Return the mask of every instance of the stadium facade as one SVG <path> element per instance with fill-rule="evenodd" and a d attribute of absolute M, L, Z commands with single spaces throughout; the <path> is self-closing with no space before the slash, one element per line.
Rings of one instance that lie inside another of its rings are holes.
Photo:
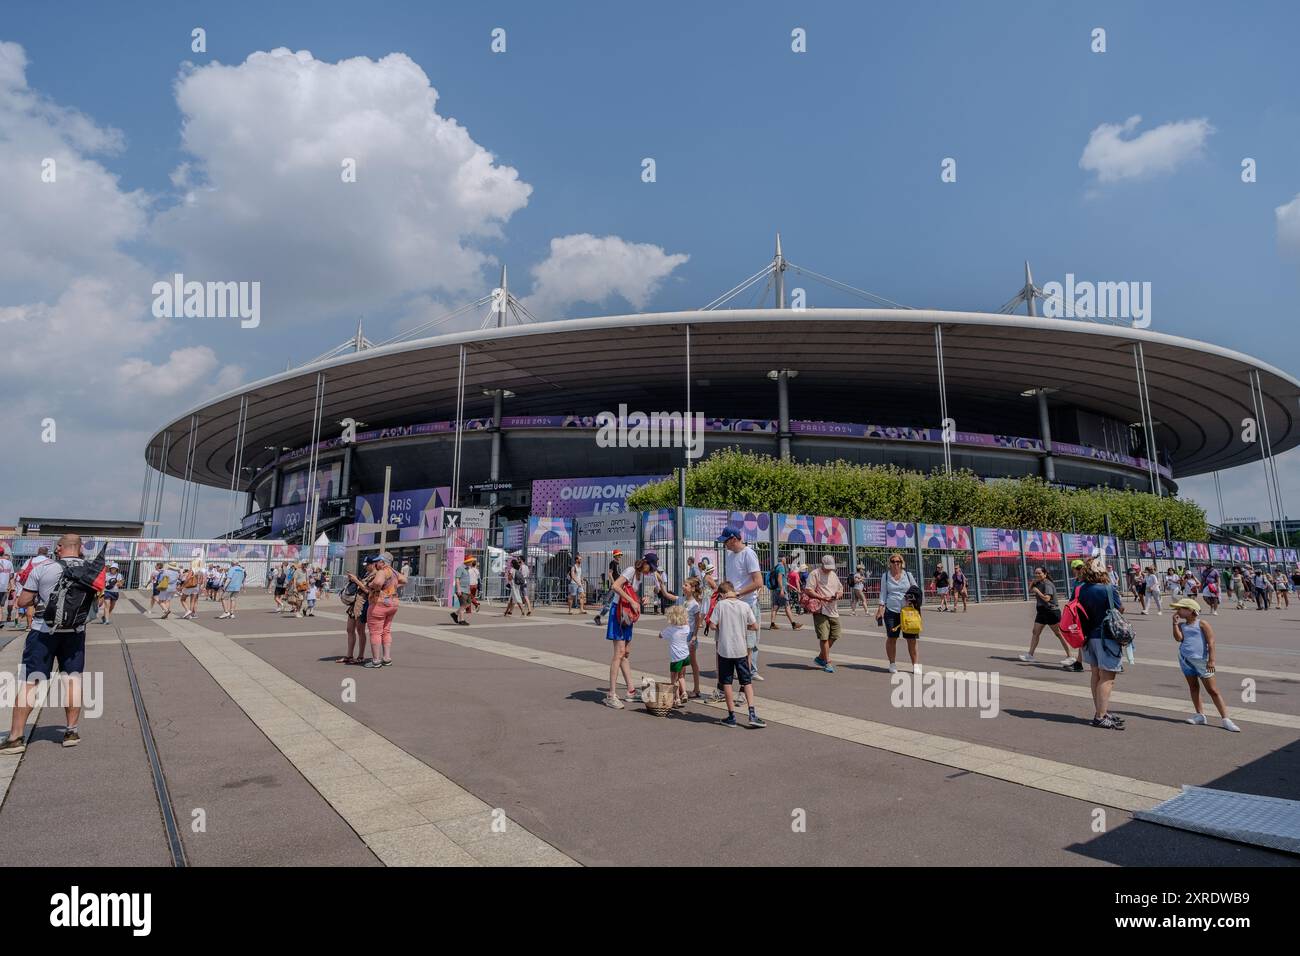
<path fill-rule="evenodd" d="M 1037 475 L 1064 486 L 1101 486 L 1176 493 L 1179 479 L 1261 460 L 1271 469 L 1273 456 L 1300 444 L 1300 381 L 1265 362 L 1220 346 L 1124 325 L 1035 315 L 1036 288 L 1026 270 L 1026 315 L 903 308 L 786 309 L 780 246 L 773 264 L 736 289 L 767 276 L 776 280 L 776 308 L 699 310 L 535 322 L 504 285 L 472 305 L 490 308 L 482 329 L 371 345 L 363 336 L 312 362 L 209 400 L 160 427 L 146 446 L 147 476 L 141 497 L 141 521 L 157 513 L 167 477 L 185 483 L 180 532 L 193 529 L 196 484 L 242 492 L 243 508 L 231 510 L 231 532 L 243 537 L 326 534 L 339 539 L 348 524 L 375 521 L 387 474 L 407 538 L 422 514 L 446 505 L 493 506 L 500 521 L 526 514 L 573 514 L 617 510 L 628 489 L 670 473 L 686 460 L 684 449 L 650 441 L 600 442 L 602 414 L 703 416 L 703 454 L 729 446 L 808 461 L 844 460 L 920 470 L 967 468 L 988 479 Z"/>

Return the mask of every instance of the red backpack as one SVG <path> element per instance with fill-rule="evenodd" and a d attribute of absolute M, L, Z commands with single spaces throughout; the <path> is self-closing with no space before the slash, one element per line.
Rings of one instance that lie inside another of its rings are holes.
<path fill-rule="evenodd" d="M 1082 624 L 1088 617 L 1079 600 L 1079 594 L 1082 584 L 1076 586 L 1072 599 L 1066 603 L 1062 611 L 1059 627 L 1065 640 L 1069 646 L 1076 649 L 1082 647 L 1086 639 L 1086 633 Z"/>

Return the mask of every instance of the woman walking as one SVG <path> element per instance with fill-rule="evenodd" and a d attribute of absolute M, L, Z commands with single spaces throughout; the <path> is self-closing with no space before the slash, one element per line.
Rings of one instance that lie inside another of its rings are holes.
<path fill-rule="evenodd" d="M 1045 567 L 1040 566 L 1035 569 L 1034 579 L 1031 585 L 1031 594 L 1035 599 L 1035 617 L 1031 632 L 1031 641 L 1028 653 L 1019 655 L 1022 662 L 1036 663 L 1035 653 L 1044 627 L 1049 627 L 1060 642 L 1067 656 L 1060 664 L 1064 667 L 1073 667 L 1075 663 L 1070 646 L 1065 640 L 1060 630 L 1061 612 L 1058 604 L 1056 587 Z"/>
<path fill-rule="evenodd" d="M 867 613 L 867 604 L 865 598 L 865 588 L 866 574 L 864 565 L 859 564 L 851 577 L 851 589 L 852 587 L 850 613 L 855 617 L 858 612 L 858 607 L 861 606 L 864 612 Z"/>
<path fill-rule="evenodd" d="M 948 599 L 950 588 L 949 575 L 941 563 L 936 565 L 933 577 L 933 586 L 940 599 L 939 612 L 948 611 Z M 955 599 L 952 609 L 955 613 Z"/>
<path fill-rule="evenodd" d="M 909 656 L 915 672 L 919 664 L 917 641 L 919 635 L 902 635 L 901 626 L 901 617 L 907 593 L 910 588 L 918 587 L 910 571 L 905 570 L 902 554 L 896 552 L 888 558 L 888 569 L 881 575 L 879 602 L 876 613 L 877 624 L 883 623 L 886 630 L 886 649 L 890 674 L 897 673 L 896 658 L 898 639 L 900 635 L 906 637 Z"/>
<path fill-rule="evenodd" d="M 958 561 L 955 566 L 952 578 L 953 612 L 956 612 L 957 600 L 961 601 L 963 613 L 968 612 L 968 582 L 962 566 Z"/>
<path fill-rule="evenodd" d="M 605 705 L 614 709 L 625 709 L 625 704 L 617 695 L 617 680 L 621 673 L 627 688 L 627 702 L 640 700 L 638 691 L 634 688 L 629 658 L 634 623 L 641 613 L 641 590 L 644 576 L 653 574 L 657 569 L 657 556 L 648 551 L 645 556 L 612 580 L 613 599 L 610 605 L 606 637 L 612 644 L 609 691 L 604 701 Z"/>
<path fill-rule="evenodd" d="M 399 601 L 396 590 L 406 583 L 406 577 L 391 567 L 388 555 L 381 552 L 376 558 L 371 572 L 366 579 L 365 588 L 368 596 L 367 625 L 371 649 L 371 660 L 364 666 L 372 668 L 391 665 L 391 633 L 392 621 L 398 609 Z"/>

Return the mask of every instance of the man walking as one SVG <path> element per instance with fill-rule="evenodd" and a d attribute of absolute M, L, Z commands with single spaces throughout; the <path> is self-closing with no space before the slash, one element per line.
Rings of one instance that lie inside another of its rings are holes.
<path fill-rule="evenodd" d="M 86 582 L 104 568 L 104 550 L 90 563 L 81 557 L 81 537 L 73 532 L 59 537 L 55 558 L 33 567 L 18 598 L 19 608 L 43 607 L 43 613 L 35 618 L 25 642 L 20 673 L 21 686 L 15 700 L 9 737 L 0 748 L 0 755 L 20 755 L 25 751 L 24 728 L 36 699 L 36 684 L 52 678 L 56 661 L 59 670 L 66 722 L 62 743 L 65 748 L 79 744 L 78 723 L 81 711 L 81 676 L 84 670 L 86 621 L 93 610 L 97 587 Z"/>

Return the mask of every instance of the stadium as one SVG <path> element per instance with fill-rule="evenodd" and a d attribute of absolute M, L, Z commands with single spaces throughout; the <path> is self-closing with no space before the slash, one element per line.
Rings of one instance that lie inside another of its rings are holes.
<path fill-rule="evenodd" d="M 299 539 L 308 532 L 341 540 L 347 524 L 375 521 L 387 473 L 403 540 L 418 538 L 420 515 L 444 505 L 493 506 L 496 524 L 528 515 L 577 515 L 619 510 L 628 490 L 670 473 L 685 460 L 681 447 L 610 447 L 597 442 L 597 417 L 625 406 L 630 412 L 703 415 L 703 454 L 728 446 L 807 461 L 844 460 L 917 469 L 967 468 L 987 479 L 1036 475 L 1066 487 L 1105 486 L 1176 494 L 1179 479 L 1266 459 L 1300 444 L 1300 381 L 1260 360 L 1216 345 L 1109 322 L 1039 317 L 1034 304 L 1042 294 L 1026 270 L 1025 289 L 1007 305 L 1026 304 L 1028 314 L 889 308 L 785 308 L 784 272 L 795 268 L 781 257 L 772 264 L 705 309 L 537 322 L 504 286 L 457 312 L 488 308 L 480 329 L 371 344 L 361 334 L 324 357 L 209 400 L 158 429 L 144 452 L 153 473 L 243 494 L 243 514 L 231 514 L 233 536 Z M 766 276 L 776 290 L 772 308 L 716 308 Z M 1242 440 L 1246 419 L 1258 422 L 1258 441 Z M 141 516 L 162 490 L 145 485 Z"/>

